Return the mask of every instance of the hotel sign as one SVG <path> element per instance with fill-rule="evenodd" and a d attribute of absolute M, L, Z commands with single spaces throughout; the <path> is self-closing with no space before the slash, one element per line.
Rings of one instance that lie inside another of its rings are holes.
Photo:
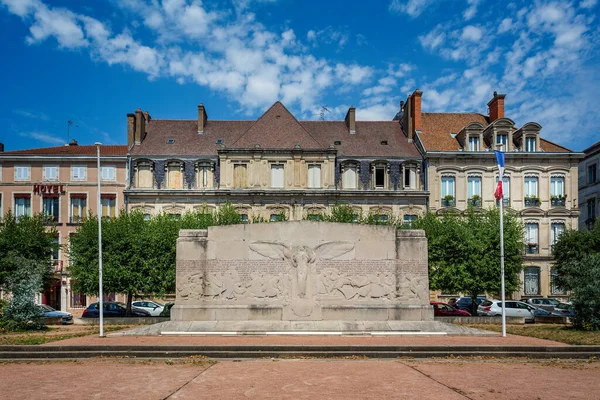
<path fill-rule="evenodd" d="M 65 189 L 63 184 L 34 184 L 33 186 L 33 190 L 34 194 L 65 194 Z"/>

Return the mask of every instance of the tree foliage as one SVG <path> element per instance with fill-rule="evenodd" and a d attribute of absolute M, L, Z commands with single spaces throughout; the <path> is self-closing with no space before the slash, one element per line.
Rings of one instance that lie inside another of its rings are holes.
<path fill-rule="evenodd" d="M 27 329 L 38 328 L 42 326 L 40 319 L 44 314 L 35 303 L 35 295 L 43 289 L 44 283 L 48 283 L 53 273 L 51 255 L 60 246 L 55 241 L 57 233 L 53 226 L 46 226 L 46 220 L 43 215 L 25 216 L 17 218 L 9 211 L 6 215 L 0 230 L 0 286 L 12 293 L 12 297 L 4 309 L 3 314 L 3 325 L 8 329 Z"/>
<path fill-rule="evenodd" d="M 205 229 L 211 226 L 243 223 L 241 217 L 230 203 L 226 203 L 216 212 L 211 212 L 206 209 L 184 214 L 179 218 L 166 214 L 159 214 L 147 221 L 141 212 L 121 212 L 117 218 L 102 220 L 103 268 L 103 293 L 122 293 L 127 295 L 127 309 L 129 313 L 134 296 L 142 294 L 162 295 L 175 290 L 176 259 L 176 243 L 180 229 Z M 71 237 L 69 256 L 73 290 L 90 295 L 99 295 L 98 219 L 91 215 L 79 227 L 75 235 Z"/>
<path fill-rule="evenodd" d="M 555 283 L 562 288 L 571 291 L 570 299 L 575 309 L 576 314 L 573 320 L 574 326 L 579 329 L 591 329 L 596 330 L 600 329 L 600 223 L 596 223 L 594 230 L 588 231 L 567 230 L 559 238 L 554 247 L 554 254 L 555 260 L 554 269 L 557 274 Z"/>
<path fill-rule="evenodd" d="M 467 293 L 475 300 L 478 295 L 484 293 L 499 293 L 501 288 L 500 269 L 500 221 L 498 209 L 476 210 L 471 208 L 463 215 L 445 213 L 441 216 L 429 213 L 418 219 L 412 225 L 412 229 L 424 229 L 428 240 L 429 272 L 429 281 L 431 289 L 456 293 L 460 292 Z M 505 282 L 507 292 L 515 291 L 519 286 L 519 274 L 522 268 L 523 236 L 523 226 L 517 218 L 509 213 L 504 213 L 504 224 Z"/>
<path fill-rule="evenodd" d="M 47 225 L 47 221 L 43 215 L 39 214 L 32 217 L 26 216 L 17 217 L 9 210 L 0 226 L 0 287 L 5 285 L 12 276 L 19 275 L 18 271 L 22 265 L 16 260 L 27 260 L 43 267 L 40 272 L 43 283 L 48 282 L 53 272 L 51 260 L 51 255 L 59 246 L 55 241 L 57 234 L 55 227 Z"/>

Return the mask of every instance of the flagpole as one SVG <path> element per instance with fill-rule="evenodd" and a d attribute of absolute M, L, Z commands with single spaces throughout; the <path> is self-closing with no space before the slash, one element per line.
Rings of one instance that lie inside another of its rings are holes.
<path fill-rule="evenodd" d="M 505 273 L 504 246 L 503 223 L 503 189 L 502 191 L 502 195 L 499 201 L 500 219 L 500 255 L 501 277 L 501 290 L 502 312 L 502 336 L 506 338 L 506 323 L 505 300 Z M 503 179 L 504 169 L 502 164 L 502 168 L 499 168 L 499 180 L 501 183 Z M 501 153 L 503 149 L 503 144 L 499 144 Z"/>

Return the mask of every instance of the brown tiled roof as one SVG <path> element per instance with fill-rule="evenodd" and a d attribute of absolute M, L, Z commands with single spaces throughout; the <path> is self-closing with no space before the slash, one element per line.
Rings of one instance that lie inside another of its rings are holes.
<path fill-rule="evenodd" d="M 456 138 L 451 137 L 452 133 L 457 134 L 467 125 L 472 122 L 480 122 L 485 128 L 489 123 L 487 117 L 481 114 L 475 113 L 422 113 L 422 131 L 419 137 L 426 151 L 458 151 L 460 145 Z"/>
<path fill-rule="evenodd" d="M 61 146 L 41 148 L 11 151 L 0 153 L 0 155 L 37 155 L 60 156 L 66 156 L 70 155 L 79 156 L 96 156 L 97 152 L 96 146 L 92 145 L 82 146 L 77 145 L 73 146 L 66 146 Z M 103 156 L 127 156 L 127 145 L 107 145 L 100 147 L 100 154 Z"/>
<path fill-rule="evenodd" d="M 219 121 L 207 120 L 203 134 L 198 134 L 197 120 L 160 120 L 152 119 L 146 126 L 146 134 L 141 144 L 134 146 L 131 150 L 131 155 L 163 155 L 167 156 L 206 155 L 216 155 L 218 147 L 217 143 L 218 139 L 227 147 L 231 146 L 255 121 Z M 175 141 L 171 145 L 166 142 L 171 139 Z"/>
<path fill-rule="evenodd" d="M 540 138 L 540 144 L 542 149 L 546 152 L 572 152 L 572 150 L 549 141 L 545 139 Z"/>
<path fill-rule="evenodd" d="M 258 145 L 262 148 L 277 149 L 290 149 L 296 146 L 305 149 L 320 149 L 324 146 L 316 140 L 311 135 L 287 109 L 282 103 L 278 101 L 271 106 L 241 137 L 230 146 L 233 148 L 252 148 Z"/>
<path fill-rule="evenodd" d="M 333 145 L 338 151 L 338 156 L 350 157 L 354 156 L 359 157 L 421 157 L 414 143 L 408 142 L 398 121 L 356 121 L 356 134 L 350 134 L 344 121 L 304 121 L 300 123 L 309 131 L 326 147 Z M 341 145 L 334 145 L 334 141 L 340 141 Z M 385 140 L 388 145 L 381 145 Z"/>
<path fill-rule="evenodd" d="M 264 149 L 292 149 L 297 144 L 304 149 L 327 149 L 333 145 L 338 151 L 338 155 L 348 157 L 419 157 L 418 151 L 413 143 L 409 143 L 403 133 L 398 121 L 356 121 L 356 134 L 350 134 L 344 121 L 299 121 L 278 101 L 257 121 L 225 121 L 207 120 L 203 134 L 197 134 L 197 120 L 160 120 L 152 119 L 146 126 L 147 134 L 141 144 L 131 148 L 131 154 L 137 156 L 190 156 L 217 155 L 217 140 L 221 140 L 224 146 L 229 149 L 242 148 L 254 148 L 257 144 Z M 168 139 L 174 139 L 174 144 L 167 144 Z M 334 145 L 334 141 L 340 141 L 341 145 Z M 388 145 L 382 145 L 381 141 L 387 141 Z"/>
<path fill-rule="evenodd" d="M 485 129 L 489 124 L 489 118 L 479 113 L 422 113 L 422 131 L 419 137 L 426 151 L 458 151 L 461 146 L 456 138 L 452 138 L 451 134 L 457 134 L 468 124 L 474 122 L 480 122 Z M 541 138 L 541 147 L 544 152 L 571 152 L 571 150 Z"/>

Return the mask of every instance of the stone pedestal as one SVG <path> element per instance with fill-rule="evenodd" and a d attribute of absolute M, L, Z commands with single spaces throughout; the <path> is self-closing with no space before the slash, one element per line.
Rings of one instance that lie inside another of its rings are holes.
<path fill-rule="evenodd" d="M 386 321 L 390 320 L 429 321 L 433 319 L 433 311 L 430 305 L 427 269 L 427 241 L 422 230 L 397 230 L 393 227 L 302 221 L 213 227 L 206 230 L 181 230 L 177 246 L 177 299 L 170 313 L 173 321 L 362 321 Z"/>

